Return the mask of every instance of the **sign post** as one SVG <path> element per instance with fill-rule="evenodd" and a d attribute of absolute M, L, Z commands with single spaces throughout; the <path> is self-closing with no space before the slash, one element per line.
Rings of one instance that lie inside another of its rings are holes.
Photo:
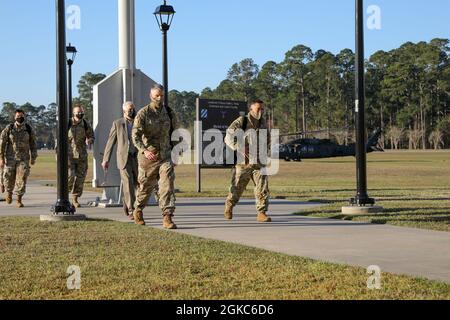
<path fill-rule="evenodd" d="M 208 143 L 203 141 L 204 132 L 214 129 L 220 131 L 224 137 L 229 126 L 240 116 L 246 115 L 248 107 L 247 106 L 247 102 L 243 101 L 212 100 L 206 99 L 197 99 L 196 110 L 196 135 L 195 139 L 196 149 L 196 170 L 197 192 L 202 193 L 201 178 L 201 168 L 216 169 L 221 169 L 230 168 L 234 165 L 226 163 L 226 147 L 225 145 L 223 156 L 224 161 L 220 164 L 206 164 L 204 161 L 203 152 Z"/>

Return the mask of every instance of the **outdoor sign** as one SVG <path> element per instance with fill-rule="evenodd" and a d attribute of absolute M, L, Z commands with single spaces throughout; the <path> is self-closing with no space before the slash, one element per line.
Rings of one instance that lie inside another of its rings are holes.
<path fill-rule="evenodd" d="M 221 131 L 224 137 L 229 126 L 239 117 L 247 114 L 247 102 L 241 101 L 212 100 L 204 99 L 197 99 L 197 121 L 201 122 L 202 126 L 202 137 L 203 137 L 206 131 L 213 129 Z M 233 166 L 232 164 L 227 165 L 225 160 L 227 147 L 224 144 L 223 157 L 223 164 L 205 164 L 202 156 L 201 168 L 229 168 Z M 202 139 L 201 148 L 202 155 L 207 146 L 212 142 L 210 141 L 204 141 Z"/>
<path fill-rule="evenodd" d="M 218 156 L 223 159 L 223 163 L 219 164 L 206 164 L 203 156 L 205 148 L 213 142 L 204 140 L 203 138 L 206 132 L 213 129 L 218 130 L 222 133 L 223 139 L 229 126 L 239 117 L 246 115 L 248 109 L 247 102 L 241 101 L 213 100 L 205 99 L 197 99 L 196 119 L 197 123 L 201 123 L 201 132 L 197 132 L 196 140 L 200 146 L 198 152 L 199 159 L 201 159 L 200 163 L 196 165 L 197 167 L 196 173 L 197 179 L 197 191 L 201 192 L 201 168 L 216 169 L 232 168 L 233 164 L 226 164 L 227 147 L 224 142 L 224 147 L 221 153 L 223 154 Z"/>

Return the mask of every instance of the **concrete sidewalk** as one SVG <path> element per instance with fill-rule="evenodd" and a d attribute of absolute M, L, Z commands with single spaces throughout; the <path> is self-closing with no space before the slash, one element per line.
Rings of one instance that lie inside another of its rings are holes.
<path fill-rule="evenodd" d="M 316 204 L 279 200 L 272 201 L 271 212 L 274 222 L 270 224 L 257 224 L 253 200 L 244 200 L 236 209 L 234 221 L 224 221 L 223 216 L 224 199 L 213 199 L 197 198 L 193 199 L 179 198 L 175 220 L 180 229 L 175 232 L 245 245 L 282 253 L 330 262 L 352 265 L 366 268 L 371 265 L 377 265 L 384 272 L 417 276 L 450 283 L 450 233 L 382 225 L 359 223 L 345 221 L 295 216 L 291 214 L 318 205 Z M 0 216 L 35 216 L 48 213 L 56 198 L 56 191 L 52 188 L 31 185 L 25 198 L 26 208 L 22 209 L 7 206 L 4 202 L 0 204 Z M 77 211 L 91 218 L 102 218 L 131 223 L 124 215 L 121 208 L 105 209 L 84 207 Z M 150 206 L 144 213 L 148 226 L 160 229 L 162 220 L 159 208 Z M 99 194 L 87 193 L 83 198 L 83 203 L 94 200 Z"/>

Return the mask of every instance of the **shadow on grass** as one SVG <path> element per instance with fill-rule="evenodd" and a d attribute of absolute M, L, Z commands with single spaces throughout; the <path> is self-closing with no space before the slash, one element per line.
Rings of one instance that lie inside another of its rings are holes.
<path fill-rule="evenodd" d="M 305 216 L 322 217 L 332 219 L 352 221 L 356 219 L 361 220 L 369 219 L 373 223 L 387 223 L 390 221 L 399 221 L 422 222 L 450 222 L 450 210 L 443 208 L 435 208 L 431 207 L 429 208 L 403 208 L 385 209 L 384 213 L 373 215 L 359 215 L 355 216 L 351 215 L 337 214 L 338 209 L 317 210 L 295 213 L 295 215 Z M 440 212 L 437 210 L 447 210 L 447 212 Z M 435 210 L 438 212 L 423 212 L 424 211 L 431 211 Z"/>
<path fill-rule="evenodd" d="M 103 218 L 88 218 L 84 221 L 87 222 L 116 222 L 113 220 L 111 220 Z"/>
<path fill-rule="evenodd" d="M 420 191 L 423 189 L 417 188 L 387 188 L 372 188 L 369 190 L 371 193 L 382 192 L 415 192 Z M 311 192 L 317 191 L 324 192 L 334 193 L 341 192 L 356 192 L 355 188 L 351 189 L 346 189 L 338 188 L 340 189 L 335 188 L 337 189 L 330 189 L 312 190 Z M 428 188 L 425 190 L 429 191 L 448 192 L 448 189 L 442 188 Z"/>
<path fill-rule="evenodd" d="M 442 207 L 404 207 L 400 208 L 385 208 L 385 212 L 388 214 L 391 213 L 391 215 L 396 215 L 396 213 L 409 212 L 411 212 L 411 214 L 431 214 L 431 215 L 444 214 L 448 213 L 450 216 L 450 209 Z M 431 211 L 433 210 L 437 210 L 435 211 L 443 210 L 447 210 L 447 212 L 444 212 L 428 213 L 424 211 Z"/>
<path fill-rule="evenodd" d="M 335 213 L 339 210 L 335 209 L 337 210 L 321 210 L 307 211 L 297 212 L 293 214 L 295 215 L 308 217 L 311 216 L 323 217 L 320 215 L 328 215 L 337 214 Z M 340 219 L 338 218 L 342 215 L 336 215 L 331 217 L 329 216 L 324 217 L 326 218 L 333 218 Z"/>
<path fill-rule="evenodd" d="M 327 204 L 337 204 L 342 202 L 344 201 L 339 200 L 335 200 L 319 199 L 309 199 L 308 202 L 310 203 Z"/>
<path fill-rule="evenodd" d="M 379 197 L 379 201 L 387 202 L 390 201 L 432 201 L 450 201 L 450 198 L 441 197 L 431 198 L 433 197 L 427 198 L 420 197 L 414 198 L 410 197 L 402 198 L 385 198 Z"/>
<path fill-rule="evenodd" d="M 411 161 L 407 160 L 368 160 L 367 163 L 400 163 L 415 164 L 432 163 L 435 161 L 427 160 L 415 160 Z"/>
<path fill-rule="evenodd" d="M 375 224 L 384 224 L 397 223 L 401 222 L 404 223 L 432 223 L 436 222 L 441 223 L 450 223 L 450 216 L 445 216 L 443 217 L 429 217 L 417 218 L 399 217 L 396 219 L 371 219 L 371 222 Z M 366 217 L 369 218 L 371 217 Z"/>
<path fill-rule="evenodd" d="M 414 164 L 433 163 L 433 161 L 429 160 L 415 160 L 411 161 L 405 160 L 368 160 L 367 163 L 400 163 L 405 164 L 403 163 Z M 307 161 L 311 163 L 315 163 L 336 164 L 353 164 L 353 161 L 349 159 L 350 160 L 323 160 L 313 161 L 306 159 L 305 158 L 305 162 Z"/>

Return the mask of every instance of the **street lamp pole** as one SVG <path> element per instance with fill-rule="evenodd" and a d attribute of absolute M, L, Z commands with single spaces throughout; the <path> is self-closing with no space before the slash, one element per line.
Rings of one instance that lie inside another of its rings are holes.
<path fill-rule="evenodd" d="M 355 100 L 356 130 L 356 137 L 357 191 L 356 197 L 351 199 L 351 204 L 355 206 L 363 207 L 368 205 L 372 205 L 376 204 L 374 199 L 369 198 L 367 191 L 367 169 L 366 156 L 365 119 L 365 88 L 364 43 L 364 0 L 356 0 L 356 48 L 355 71 L 356 71 L 355 80 L 356 85 L 355 90 L 356 102 Z"/>
<path fill-rule="evenodd" d="M 68 114 L 71 115 L 72 113 L 73 106 L 72 105 L 72 68 L 73 62 L 72 60 L 68 60 Z"/>
<path fill-rule="evenodd" d="M 68 103 L 69 117 L 72 113 L 72 106 L 73 102 L 72 97 L 72 67 L 74 63 L 77 52 L 76 48 L 69 43 L 69 45 L 66 49 L 67 54 L 72 54 L 72 56 L 71 57 L 67 57 L 68 73 Z"/>
<path fill-rule="evenodd" d="M 169 98 L 168 77 L 168 53 L 167 34 L 169 29 L 168 25 L 164 24 L 161 29 L 162 29 L 163 51 L 162 50 L 163 60 L 163 76 L 164 98 L 164 104 L 167 108 L 169 105 Z"/>
<path fill-rule="evenodd" d="M 58 116 L 58 139 L 57 162 L 57 201 L 52 210 L 53 215 L 68 214 L 74 215 L 75 209 L 71 204 L 69 200 L 68 179 L 68 127 L 67 88 L 66 57 L 65 0 L 56 0 L 57 42 L 57 94 Z"/>

